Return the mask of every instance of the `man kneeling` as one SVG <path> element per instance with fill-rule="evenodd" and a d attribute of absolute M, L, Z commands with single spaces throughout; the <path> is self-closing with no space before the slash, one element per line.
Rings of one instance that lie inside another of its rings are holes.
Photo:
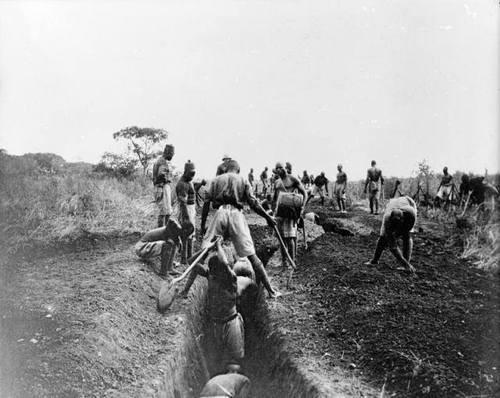
<path fill-rule="evenodd" d="M 390 200 L 384 214 L 380 234 L 375 252 L 372 260 L 365 263 L 365 265 L 373 265 L 377 264 L 384 249 L 388 247 L 399 263 L 407 267 L 411 272 L 415 272 L 414 268 L 410 263 L 413 243 L 410 234 L 415 224 L 417 215 L 417 211 L 415 203 L 412 199 L 407 196 L 402 197 Z M 403 255 L 397 244 L 398 238 L 402 238 L 403 244 Z"/>
<path fill-rule="evenodd" d="M 166 226 L 151 230 L 144 234 L 135 246 L 135 253 L 142 259 L 151 259 L 160 256 L 161 258 L 160 276 L 166 276 L 168 272 L 171 272 L 174 259 L 177 251 L 177 247 L 181 245 L 181 240 L 190 235 L 194 229 L 193 225 L 186 224 L 182 226 L 174 219 L 168 219 Z"/>

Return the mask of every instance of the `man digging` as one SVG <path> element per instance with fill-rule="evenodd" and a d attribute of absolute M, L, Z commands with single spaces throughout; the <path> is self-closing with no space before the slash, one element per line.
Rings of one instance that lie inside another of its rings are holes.
<path fill-rule="evenodd" d="M 306 204 L 314 197 L 319 194 L 321 201 L 321 205 L 324 205 L 325 197 L 325 193 L 326 191 L 326 196 L 328 196 L 328 185 L 329 181 L 328 180 L 325 176 L 325 172 L 321 172 L 320 175 L 315 178 L 313 182 L 313 188 L 312 192 L 310 192 L 306 202 Z"/>
<path fill-rule="evenodd" d="M 228 238 L 233 244 L 238 257 L 248 257 L 258 281 L 263 283 L 271 298 L 279 297 L 281 294 L 271 286 L 267 273 L 262 263 L 256 254 L 253 242 L 248 225 L 242 210 L 246 202 L 255 212 L 264 218 L 271 225 L 276 225 L 275 218 L 266 213 L 255 197 L 248 181 L 239 174 L 240 170 L 239 164 L 234 160 L 230 160 L 227 165 L 226 173 L 219 176 L 212 180 L 206 192 L 201 221 L 201 228 L 204 233 L 202 248 L 209 246 L 213 238 L 218 235 Z M 207 229 L 206 220 L 212 203 L 216 211 Z M 186 296 L 194 278 L 191 276 L 183 292 Z"/>
<path fill-rule="evenodd" d="M 411 272 L 415 272 L 414 267 L 410 264 L 412 251 L 413 243 L 410 233 L 411 233 L 415 224 L 417 216 L 417 210 L 415 202 L 409 196 L 404 196 L 399 198 L 391 199 L 388 204 L 383 217 L 382 224 L 373 259 L 365 263 L 365 265 L 377 265 L 384 249 L 388 248 L 400 264 L 408 268 Z M 402 254 L 396 241 L 401 237 L 403 244 L 403 252 Z"/>

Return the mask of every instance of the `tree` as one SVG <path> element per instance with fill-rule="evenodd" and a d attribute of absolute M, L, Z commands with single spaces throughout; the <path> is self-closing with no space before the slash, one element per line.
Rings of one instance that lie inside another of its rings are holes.
<path fill-rule="evenodd" d="M 106 152 L 102 156 L 100 161 L 94 168 L 94 172 L 103 173 L 106 175 L 118 178 L 131 178 L 135 172 L 138 161 L 122 155 Z"/>
<path fill-rule="evenodd" d="M 113 134 L 113 139 L 118 140 L 122 139 L 128 142 L 128 150 L 136 156 L 143 169 L 143 173 L 146 174 L 148 166 L 151 160 L 160 155 L 162 151 L 161 142 L 166 140 L 168 136 L 168 132 L 166 130 L 153 128 L 141 128 L 136 126 L 132 126 L 121 130 Z"/>

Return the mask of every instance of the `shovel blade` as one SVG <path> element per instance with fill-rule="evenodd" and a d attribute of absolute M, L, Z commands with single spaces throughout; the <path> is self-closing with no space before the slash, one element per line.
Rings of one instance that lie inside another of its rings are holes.
<path fill-rule="evenodd" d="M 170 282 L 164 282 L 161 286 L 158 296 L 157 301 L 157 308 L 160 313 L 163 313 L 169 309 L 173 302 L 175 298 L 177 292 L 177 288 L 175 284 Z"/>

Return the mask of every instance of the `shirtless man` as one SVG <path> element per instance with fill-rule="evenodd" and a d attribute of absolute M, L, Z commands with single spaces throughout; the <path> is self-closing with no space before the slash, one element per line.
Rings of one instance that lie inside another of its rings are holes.
<path fill-rule="evenodd" d="M 382 188 L 383 190 L 384 181 L 381 170 L 376 167 L 376 161 L 372 160 L 371 164 L 371 168 L 367 169 L 367 177 L 365 183 L 365 189 L 364 187 L 365 195 L 368 191 L 369 196 L 370 210 L 370 214 L 378 214 L 379 208 L 379 204 L 380 192 Z M 373 211 L 375 207 L 375 212 Z"/>
<path fill-rule="evenodd" d="M 287 173 L 287 174 L 291 175 L 292 173 L 292 164 L 290 162 L 286 162 L 285 165 L 285 169 Z"/>
<path fill-rule="evenodd" d="M 404 196 L 399 198 L 391 199 L 388 204 L 384 214 L 381 229 L 373 259 L 365 263 L 365 265 L 377 265 L 384 248 L 388 248 L 400 264 L 407 267 L 411 272 L 415 272 L 414 267 L 410 264 L 412 251 L 413 243 L 410 233 L 411 233 L 415 224 L 417 216 L 417 210 L 415 202 L 409 196 Z M 402 238 L 403 244 L 403 254 L 397 244 L 398 238 Z"/>
<path fill-rule="evenodd" d="M 287 173 L 281 162 L 277 162 L 275 167 L 275 171 L 278 177 L 275 186 L 273 202 L 276 215 L 276 207 L 278 200 L 280 194 L 286 192 L 297 192 L 303 196 L 302 202 L 303 204 L 300 212 L 293 217 L 293 214 L 288 217 L 276 217 L 278 228 L 290 255 L 295 262 L 297 250 L 297 222 L 303 212 L 304 203 L 306 198 L 306 192 L 301 182 L 295 177 Z M 283 248 L 281 248 L 282 264 L 283 270 L 287 269 L 287 258 Z"/>
<path fill-rule="evenodd" d="M 268 167 L 266 166 L 260 176 L 260 180 L 262 184 L 262 195 L 265 196 L 266 196 L 268 187 Z"/>
<path fill-rule="evenodd" d="M 448 168 L 444 166 L 443 171 L 443 176 L 439 185 L 436 197 L 441 201 L 445 202 L 445 208 L 449 206 L 453 197 L 453 189 L 454 185 L 453 180 L 453 176 L 448 173 Z"/>
<path fill-rule="evenodd" d="M 306 205 L 314 196 L 319 195 L 321 199 L 321 205 L 324 205 L 325 195 L 328 196 L 328 185 L 329 181 L 328 180 L 325 176 L 325 172 L 321 172 L 320 175 L 315 178 L 313 182 L 313 188 L 312 192 L 310 192 L 306 202 Z"/>
<path fill-rule="evenodd" d="M 182 251 L 181 256 L 183 264 L 187 264 L 187 259 L 193 255 L 193 242 L 195 234 L 196 201 L 196 194 L 192 180 L 196 172 L 194 163 L 188 160 L 188 161 L 184 166 L 184 172 L 176 186 L 176 192 L 178 207 L 177 211 L 178 215 L 178 220 L 183 228 L 188 228 L 193 231 L 188 237 L 184 233 L 184 238 L 182 241 Z"/>
<path fill-rule="evenodd" d="M 248 396 L 250 385 L 250 381 L 246 376 L 239 374 L 240 366 L 235 364 L 229 364 L 227 367 L 227 373 L 218 375 L 210 379 L 205 385 L 200 394 L 200 398 L 247 398 Z"/>
<path fill-rule="evenodd" d="M 337 167 L 338 171 L 336 178 L 336 181 L 334 187 L 334 192 L 340 212 L 342 213 L 346 213 L 346 198 L 347 176 L 343 169 L 342 171 L 343 167 L 340 163 Z"/>
<path fill-rule="evenodd" d="M 177 251 L 177 247 L 181 245 L 182 240 L 185 239 L 194 232 L 194 229 L 190 230 L 188 224 L 183 228 L 175 219 L 169 219 L 166 225 L 149 231 L 142 236 L 140 240 L 136 244 L 134 249 L 137 255 L 142 259 L 151 259 L 155 257 L 161 257 L 161 265 L 159 275 L 164 277 L 170 272 L 172 272 L 173 262 Z"/>
<path fill-rule="evenodd" d="M 226 173 L 212 180 L 206 192 L 201 221 L 201 228 L 204 235 L 202 248 L 209 246 L 216 235 L 220 235 L 231 240 L 233 244 L 238 257 L 248 257 L 259 283 L 263 284 L 272 299 L 281 295 L 278 291 L 272 288 L 266 271 L 261 261 L 257 256 L 250 232 L 243 210 L 244 204 L 248 204 L 255 212 L 267 220 L 270 225 L 276 225 L 276 220 L 264 210 L 255 197 L 248 181 L 239 174 L 240 170 L 239 164 L 234 160 L 230 160 L 227 165 Z M 211 203 L 217 209 L 207 229 L 206 222 Z M 194 279 L 190 276 L 182 295 L 186 295 Z"/>

